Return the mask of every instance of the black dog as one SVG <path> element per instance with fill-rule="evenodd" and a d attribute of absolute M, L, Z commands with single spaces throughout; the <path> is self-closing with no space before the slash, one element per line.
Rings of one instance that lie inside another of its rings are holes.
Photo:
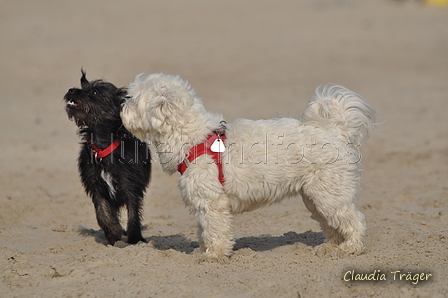
<path fill-rule="evenodd" d="M 124 128 L 120 116 L 121 106 L 125 99 L 127 92 L 126 88 L 117 88 L 113 84 L 100 80 L 88 81 L 82 69 L 81 89 L 75 88 L 69 89 L 64 98 L 69 119 L 73 119 L 80 129 L 79 134 L 83 140 L 78 160 L 78 166 L 82 182 L 88 195 L 90 195 L 94 204 L 98 223 L 103 230 L 108 241 L 112 245 L 126 235 L 128 243 L 134 244 L 140 241 L 146 242 L 141 233 L 141 219 L 142 203 L 144 192 L 150 180 L 151 164 L 150 152 L 146 144 L 140 141 Z M 119 221 L 119 209 L 126 204 L 128 215 L 127 231 L 124 231 Z"/>

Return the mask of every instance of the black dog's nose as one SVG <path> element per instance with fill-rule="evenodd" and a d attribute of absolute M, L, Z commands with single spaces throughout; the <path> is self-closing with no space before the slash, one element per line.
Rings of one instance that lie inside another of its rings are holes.
<path fill-rule="evenodd" d="M 70 93 L 72 93 L 76 92 L 76 88 L 71 88 L 67 91 Z"/>

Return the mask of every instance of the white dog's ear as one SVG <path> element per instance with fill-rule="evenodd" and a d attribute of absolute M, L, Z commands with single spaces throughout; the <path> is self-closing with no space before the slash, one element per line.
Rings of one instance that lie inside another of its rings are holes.
<path fill-rule="evenodd" d="M 128 104 L 132 103 L 134 105 L 132 109 L 133 113 L 137 114 L 141 121 L 146 122 L 141 128 L 150 131 L 164 131 L 167 125 L 173 125 L 172 121 L 175 121 L 177 125 L 182 125 L 186 120 L 187 115 L 191 113 L 192 106 L 195 104 L 196 94 L 189 84 L 178 76 L 168 75 L 161 73 L 149 74 L 138 74 L 128 88 L 128 95 L 130 98 Z"/>
<path fill-rule="evenodd" d="M 153 115 L 160 119 L 169 118 L 177 118 L 177 121 L 182 120 L 178 118 L 188 112 L 188 111 L 194 103 L 196 95 L 194 90 L 190 86 L 187 81 L 183 80 L 178 76 L 166 75 L 162 75 L 158 74 L 153 80 L 153 97 L 151 105 Z"/>

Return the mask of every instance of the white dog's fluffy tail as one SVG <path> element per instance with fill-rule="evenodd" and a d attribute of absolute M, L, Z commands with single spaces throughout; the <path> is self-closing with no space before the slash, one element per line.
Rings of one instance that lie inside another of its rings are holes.
<path fill-rule="evenodd" d="M 352 142 L 361 143 L 369 138 L 371 129 L 375 123 L 375 109 L 371 106 L 359 95 L 339 85 L 327 84 L 327 85 L 316 88 L 315 95 L 311 98 L 300 119 L 303 122 L 317 122 L 316 124 L 327 126 L 331 124 L 339 128 L 348 139 Z"/>

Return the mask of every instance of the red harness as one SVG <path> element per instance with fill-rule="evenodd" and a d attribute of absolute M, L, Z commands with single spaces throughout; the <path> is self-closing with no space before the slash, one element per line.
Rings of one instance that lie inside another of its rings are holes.
<path fill-rule="evenodd" d="M 90 141 L 86 141 L 86 144 L 90 145 L 92 149 L 92 154 L 96 157 L 94 158 L 100 159 L 105 157 L 109 155 L 120 146 L 120 142 L 121 143 L 119 139 L 116 139 L 113 143 L 106 148 L 105 149 L 101 149 L 96 146 Z"/>
<path fill-rule="evenodd" d="M 178 165 L 178 170 L 182 175 L 188 167 L 189 163 L 193 162 L 196 158 L 204 154 L 211 155 L 213 159 L 218 167 L 219 174 L 218 178 L 222 185 L 225 182 L 222 167 L 221 152 L 213 152 L 210 148 L 217 139 L 221 139 L 223 141 L 227 138 L 221 131 L 215 132 L 211 135 L 209 135 L 205 142 L 197 145 L 191 148 L 188 157 L 186 158 L 188 161 L 188 165 L 186 160 Z"/>

